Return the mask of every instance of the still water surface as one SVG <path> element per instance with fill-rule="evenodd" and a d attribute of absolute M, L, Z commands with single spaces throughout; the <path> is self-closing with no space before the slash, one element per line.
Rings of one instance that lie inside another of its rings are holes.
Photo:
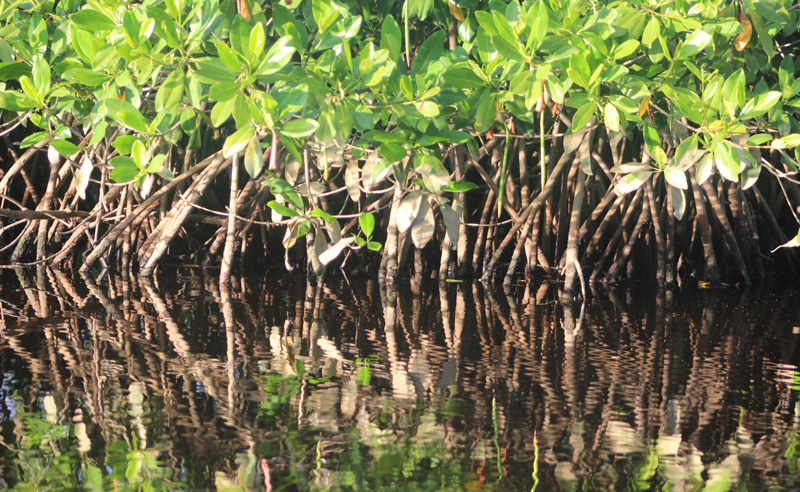
<path fill-rule="evenodd" d="M 72 278 L 56 270 L 3 271 L 0 286 L 0 487 L 22 490 L 258 490 L 262 491 L 381 490 L 423 491 L 800 490 L 800 371 L 800 295 L 789 289 L 740 292 L 625 293 L 595 298 L 585 304 L 561 305 L 555 286 L 520 286 L 508 295 L 465 283 L 382 290 L 374 280 L 333 278 L 320 283 L 279 275 L 241 279 L 229 295 L 198 270 L 182 270 L 148 281 L 118 277 Z"/>

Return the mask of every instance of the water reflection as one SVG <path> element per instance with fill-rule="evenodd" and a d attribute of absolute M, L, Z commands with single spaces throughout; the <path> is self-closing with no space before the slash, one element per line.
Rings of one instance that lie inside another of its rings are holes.
<path fill-rule="evenodd" d="M 220 291 L 214 278 L 192 269 L 151 281 L 122 277 L 73 279 L 56 270 L 3 272 L 0 296 L 0 457 L 0 486 L 19 489 L 174 490 L 662 490 L 797 489 L 800 433 L 797 296 L 794 292 L 735 293 L 709 292 L 610 295 L 586 304 L 560 304 L 553 285 L 528 285 L 508 294 L 487 292 L 478 284 L 423 285 L 412 291 L 383 290 L 371 280 L 330 279 L 320 283 L 279 276 L 241 279 L 232 292 Z"/>

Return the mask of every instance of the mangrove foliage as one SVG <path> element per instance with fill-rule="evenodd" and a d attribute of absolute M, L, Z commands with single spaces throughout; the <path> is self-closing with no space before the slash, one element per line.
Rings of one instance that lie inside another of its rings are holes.
<path fill-rule="evenodd" d="M 800 83 L 797 79 L 798 9 L 790 0 L 727 1 L 439 0 L 286 0 L 262 3 L 251 0 L 99 0 L 11 1 L 0 1 L 0 133 L 6 148 L 0 152 L 0 247 L 11 263 L 74 266 L 84 271 L 115 265 L 148 277 L 166 255 L 181 263 L 220 265 L 220 280 L 261 259 L 322 274 L 330 265 L 366 265 L 388 281 L 406 272 L 448 278 L 473 276 L 506 282 L 541 272 L 564 277 L 566 294 L 577 295 L 579 286 L 639 279 L 667 286 L 689 277 L 717 287 L 724 282 L 749 284 L 772 270 L 795 272 L 800 266 L 797 251 L 777 245 L 797 245 Z"/>

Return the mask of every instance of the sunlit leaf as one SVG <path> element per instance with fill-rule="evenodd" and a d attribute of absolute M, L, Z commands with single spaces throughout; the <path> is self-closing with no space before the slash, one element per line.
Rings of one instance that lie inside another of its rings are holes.
<path fill-rule="evenodd" d="M 272 200 L 267 203 L 267 206 L 279 214 L 285 217 L 299 217 L 300 213 L 297 211 L 279 203 L 273 200 Z"/>
<path fill-rule="evenodd" d="M 373 214 L 364 212 L 359 215 L 359 224 L 363 232 L 366 237 L 371 237 L 374 230 L 375 220 Z"/>
<path fill-rule="evenodd" d="M 735 37 L 734 41 L 734 45 L 735 49 L 739 51 L 743 51 L 748 45 L 752 35 L 752 26 L 745 13 L 744 9 L 740 9 L 739 21 L 741 25 L 742 31 Z"/>
<path fill-rule="evenodd" d="M 245 149 L 255 132 L 255 128 L 253 126 L 247 125 L 235 132 L 226 139 L 223 146 L 223 156 L 227 158 Z"/>
<path fill-rule="evenodd" d="M 85 192 L 90 180 L 89 179 L 93 169 L 92 163 L 88 156 L 84 156 L 81 166 L 75 174 L 75 182 L 76 192 L 79 198 L 83 201 L 86 197 Z"/>
<path fill-rule="evenodd" d="M 355 237 L 346 237 L 348 238 L 343 238 L 338 241 L 319 256 L 319 260 L 323 265 L 327 265 L 337 258 L 341 253 L 355 241 Z"/>
<path fill-rule="evenodd" d="M 75 154 L 80 151 L 79 147 L 74 144 L 73 143 L 63 139 L 55 139 L 50 142 L 50 146 L 56 150 L 60 155 L 66 156 L 70 156 Z"/>
<path fill-rule="evenodd" d="M 665 167 L 663 171 L 664 172 L 664 176 L 667 182 L 674 187 L 684 190 L 688 189 L 688 184 L 686 176 L 684 171 L 677 169 L 673 167 Z"/>

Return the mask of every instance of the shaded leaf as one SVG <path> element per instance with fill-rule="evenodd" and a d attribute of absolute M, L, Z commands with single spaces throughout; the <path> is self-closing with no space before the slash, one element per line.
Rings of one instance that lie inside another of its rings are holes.
<path fill-rule="evenodd" d="M 253 135 L 245 150 L 244 159 L 244 166 L 249 175 L 254 178 L 259 175 L 263 166 L 263 150 L 259 139 L 257 135 Z"/>
<path fill-rule="evenodd" d="M 351 159 L 347 161 L 346 169 L 344 175 L 345 184 L 349 198 L 357 203 L 360 198 L 361 193 L 360 186 L 360 170 L 358 164 L 358 160 L 354 159 Z"/>
<path fill-rule="evenodd" d="M 299 118 L 287 121 L 279 131 L 284 135 L 293 138 L 301 138 L 306 137 L 314 133 L 319 126 L 319 125 L 315 120 L 307 118 Z"/>
<path fill-rule="evenodd" d="M 713 157 L 710 153 L 706 153 L 703 158 L 699 162 L 695 171 L 696 181 L 701 185 L 706 182 L 709 178 L 713 169 Z"/>
<path fill-rule="evenodd" d="M 686 201 L 685 196 L 682 190 L 672 186 L 668 186 L 670 195 L 670 199 L 672 204 L 674 217 L 678 220 L 681 220 L 685 213 L 686 207 Z"/>
<path fill-rule="evenodd" d="M 448 205 L 441 199 L 439 199 L 439 206 L 445 226 L 447 235 L 450 241 L 451 247 L 455 248 L 458 242 L 460 226 L 460 214 Z"/>
<path fill-rule="evenodd" d="M 399 233 L 404 233 L 409 230 L 414 221 L 417 217 L 420 211 L 424 196 L 422 191 L 416 190 L 409 193 L 402 198 L 398 206 L 396 219 Z"/>
<path fill-rule="evenodd" d="M 423 199 L 420 203 L 418 214 L 411 227 L 411 235 L 415 246 L 419 249 L 424 248 L 434 235 L 435 227 L 435 222 L 432 209 L 427 199 Z"/>

